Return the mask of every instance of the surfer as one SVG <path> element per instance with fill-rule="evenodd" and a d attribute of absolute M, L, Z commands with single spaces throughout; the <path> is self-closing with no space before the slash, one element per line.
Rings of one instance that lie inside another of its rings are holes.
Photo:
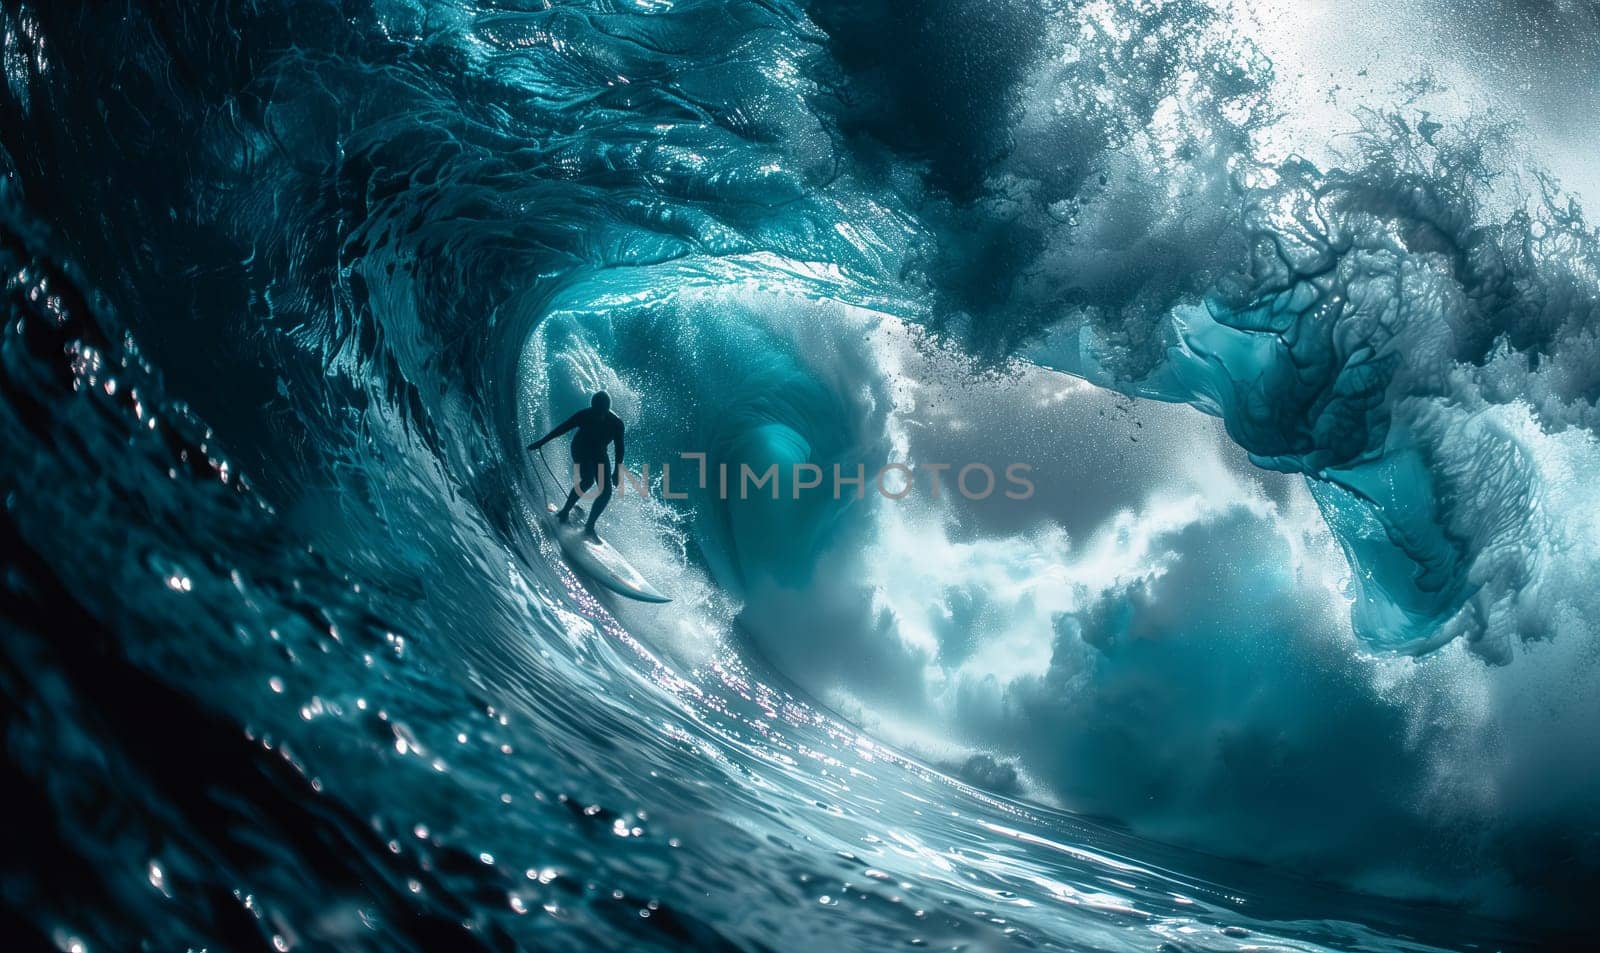
<path fill-rule="evenodd" d="M 596 521 L 608 504 L 620 475 L 624 452 L 624 424 L 620 417 L 610 410 L 611 401 L 607 393 L 602 391 L 593 395 L 590 407 L 579 411 L 528 447 L 529 451 L 536 451 L 545 444 L 570 431 L 577 430 L 571 444 L 571 455 L 577 471 L 578 485 L 571 490 L 564 505 L 555 517 L 565 523 L 575 504 L 599 482 L 601 489 L 589 512 L 584 532 L 590 540 L 600 541 L 595 529 Z M 611 467 L 607 452 L 608 446 L 614 442 L 616 446 L 616 464 Z"/>

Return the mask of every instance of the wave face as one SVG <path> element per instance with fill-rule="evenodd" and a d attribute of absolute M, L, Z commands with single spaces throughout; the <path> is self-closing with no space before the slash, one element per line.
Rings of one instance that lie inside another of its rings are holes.
<path fill-rule="evenodd" d="M 54 4 L 6 0 L 0 98 L 0 361 L 4 567 L 0 671 L 14 812 L 3 902 L 8 932 L 68 949 L 173 948 L 878 948 L 891 943 L 1091 949 L 1425 949 L 1570 941 L 1586 931 L 1600 793 L 1596 636 L 1600 243 L 1550 169 L 1574 169 L 1557 121 L 1593 79 L 1594 11 L 1505 1 L 1482 18 L 1543 36 L 1568 75 L 1527 103 L 1524 57 L 1481 79 L 1451 56 L 1495 55 L 1500 31 L 1444 23 L 1428 1 L 1330 23 L 1271 3 L 729 2 L 695 0 Z M 662 609 L 595 599 L 537 526 L 553 474 L 522 448 L 600 386 L 630 425 L 629 462 L 675 463 L 692 448 L 713 468 L 1029 462 L 1039 491 L 1027 504 L 799 492 L 731 500 L 695 485 L 683 500 L 622 495 L 605 530 L 675 601 Z M 1302 86 L 1317 69 L 1351 78 L 1344 94 Z M 1354 48 L 1399 71 L 1380 89 Z M 1302 16 L 1342 41 L 1309 51 Z"/>

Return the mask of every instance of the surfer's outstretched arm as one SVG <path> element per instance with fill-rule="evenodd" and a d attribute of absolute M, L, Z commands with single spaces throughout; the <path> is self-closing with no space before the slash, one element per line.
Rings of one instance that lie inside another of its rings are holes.
<path fill-rule="evenodd" d="M 580 414 L 575 414 L 547 434 L 528 446 L 529 451 L 536 450 L 543 445 L 575 428 L 578 424 Z"/>
<path fill-rule="evenodd" d="M 610 482 L 615 484 L 619 481 L 623 466 L 624 452 L 624 443 L 623 428 L 619 422 L 613 441 L 616 448 L 616 454 L 615 463 L 610 478 Z"/>

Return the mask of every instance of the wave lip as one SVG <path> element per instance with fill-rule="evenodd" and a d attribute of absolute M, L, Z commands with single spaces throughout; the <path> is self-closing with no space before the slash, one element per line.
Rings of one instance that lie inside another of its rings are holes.
<path fill-rule="evenodd" d="M 872 306 L 922 324 L 979 365 L 1024 358 L 1119 389 L 1216 413 L 1258 466 L 1309 477 L 1309 493 L 1352 567 L 1350 610 L 1362 647 L 1346 646 L 1287 575 L 1241 578 L 1240 565 L 1293 565 L 1296 541 L 1266 497 L 1147 531 L 1151 563 L 1056 603 L 1038 596 L 1056 576 L 1009 558 L 1012 544 L 955 546 L 934 513 L 888 542 L 942 547 L 972 560 L 912 597 L 938 610 L 918 633 L 828 557 L 870 543 L 882 525 L 830 500 L 699 501 L 690 528 L 655 510 L 642 521 L 668 572 L 716 580 L 712 631 L 742 628 L 797 680 L 824 672 L 861 721 L 912 711 L 935 730 L 976 737 L 1018 773 L 1152 833 L 1381 885 L 1349 852 L 1382 826 L 1408 849 L 1382 876 L 1463 869 L 1437 842 L 1470 828 L 1483 832 L 1462 853 L 1546 890 L 1537 857 L 1594 815 L 1585 677 L 1596 536 L 1583 474 L 1593 471 L 1595 240 L 1579 211 L 1550 194 L 1508 213 L 1494 204 L 1501 139 L 1393 110 L 1374 112 L 1342 166 L 1264 158 L 1255 150 L 1271 119 L 1272 65 L 1205 4 L 937 4 L 914 23 L 892 5 L 815 6 L 815 23 L 789 4 L 526 10 L 382 3 L 355 16 L 324 2 L 177 18 L 138 5 L 23 5 L 5 12 L 7 88 L 0 106 L 7 204 L 47 219 L 195 415 L 216 427 L 287 528 L 347 554 L 350 572 L 403 616 L 440 583 L 493 620 L 526 620 L 538 582 L 580 601 L 582 590 L 528 562 L 526 440 L 531 411 L 596 385 L 657 411 L 656 450 L 706 445 L 721 463 L 879 463 L 899 453 L 893 369 L 878 365 L 856 317 L 814 302 L 775 322 L 775 290 Z M 1350 742 L 1367 738 L 1393 777 L 1309 793 L 1302 805 L 1241 817 L 1240 760 L 1292 767 Z M 1156 672 L 1194 682 L 1159 722 L 1196 730 L 1183 762 L 1131 713 Z M 1230 585 L 1198 625 L 1166 611 L 1209 548 Z M 295 602 L 305 657 L 340 644 L 325 607 Z M 213 440 L 197 422 L 173 452 L 210 481 Z M 1033 537 L 1037 565 L 1072 563 L 1078 541 L 1044 532 Z M 1203 654 L 1198 635 L 1241 636 L 1273 643 L 1265 666 L 1240 642 Z M 1325 836 L 1295 839 L 1314 806 L 1350 813 Z M 430 615 L 468 659 L 505 654 Z M 116 484 L 82 508 L 114 527 L 103 506 L 141 498 Z M 1237 617 L 1248 599 L 1273 606 L 1288 632 Z M 583 644 L 549 613 L 532 626 L 556 645 Z M 814 641 L 770 648 L 811 612 Z M 72 518 L 56 512 L 27 533 L 37 546 Z M 686 288 L 744 297 L 722 314 L 716 296 L 684 305 Z M 1343 735 L 1317 720 L 1342 704 L 1355 710 Z M 884 40 L 909 28 L 883 62 L 858 56 Z M 1594 877 L 1577 860 L 1563 888 L 1578 894 Z M 514 594 L 461 581 L 507 574 Z M 970 776 L 1010 783 L 963 751 Z M 992 617 L 1017 621 L 991 641 L 978 635 Z M 442 554 L 459 555 L 465 577 L 437 571 Z M 181 486 L 149 460 L 149 487 Z M 81 577 L 82 590 L 109 601 L 104 581 Z M 149 562 L 182 583 L 181 560 Z"/>

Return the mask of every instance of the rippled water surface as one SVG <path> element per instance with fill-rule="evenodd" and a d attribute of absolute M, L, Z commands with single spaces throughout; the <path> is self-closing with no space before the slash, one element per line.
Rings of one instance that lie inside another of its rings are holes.
<path fill-rule="evenodd" d="M 1586 933 L 1596 789 L 1593 512 L 1597 244 L 1577 202 L 1541 171 L 1539 110 L 1508 132 L 1512 101 L 1471 85 L 1433 45 L 1439 71 L 1308 107 L 1271 58 L 1298 54 L 1272 4 L 599 2 L 384 0 L 63 4 L 5 0 L 0 132 L 0 435 L 4 435 L 0 671 L 8 810 L 0 930 L 59 949 L 653 949 L 1494 950 L 1578 943 Z M 610 597 L 573 572 L 540 522 L 550 477 L 522 447 L 603 386 L 629 424 L 629 460 L 863 466 L 1027 452 L 1043 489 L 1032 508 L 926 500 L 620 498 L 601 527 L 675 601 L 657 608 Z M 1582 83 L 1587 18 L 1565 11 L 1551 49 Z"/>

